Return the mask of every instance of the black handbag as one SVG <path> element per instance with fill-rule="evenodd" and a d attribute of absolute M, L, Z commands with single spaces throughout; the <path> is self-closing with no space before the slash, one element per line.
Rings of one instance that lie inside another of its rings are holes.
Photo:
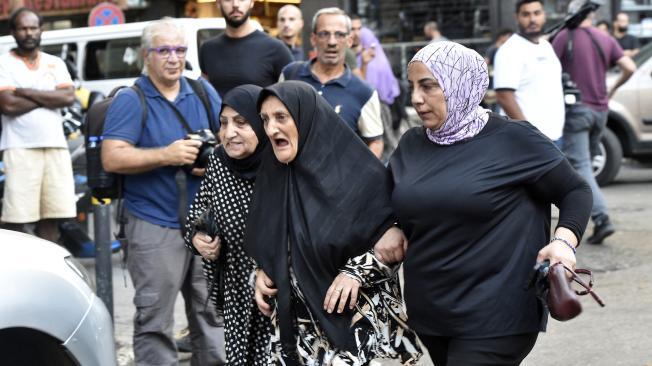
<path fill-rule="evenodd" d="M 226 267 L 226 259 L 228 248 L 222 235 L 220 235 L 220 229 L 216 218 L 213 212 L 209 207 L 197 218 L 193 224 L 194 233 L 201 232 L 205 233 L 213 238 L 220 237 L 221 247 L 218 257 L 214 260 L 204 260 L 207 279 L 213 278 L 208 285 L 208 299 L 213 298 L 215 301 L 215 306 L 218 314 L 222 314 L 224 307 L 224 296 L 225 280 L 224 271 Z"/>

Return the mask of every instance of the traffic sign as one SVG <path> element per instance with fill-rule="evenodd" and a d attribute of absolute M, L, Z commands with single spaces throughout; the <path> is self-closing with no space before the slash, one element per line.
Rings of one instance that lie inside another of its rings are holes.
<path fill-rule="evenodd" d="M 107 2 L 102 2 L 94 7 L 89 14 L 88 23 L 89 26 L 95 26 L 108 25 L 121 24 L 125 23 L 125 17 L 123 12 L 121 8 L 114 4 Z"/>

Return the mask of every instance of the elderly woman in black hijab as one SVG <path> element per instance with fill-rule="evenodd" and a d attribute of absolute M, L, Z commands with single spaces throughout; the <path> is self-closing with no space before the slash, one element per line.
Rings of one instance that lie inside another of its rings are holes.
<path fill-rule="evenodd" d="M 374 255 L 372 247 L 391 233 L 395 220 L 389 203 L 390 179 L 386 170 L 316 91 L 305 83 L 290 81 L 269 86 L 262 92 L 258 103 L 266 132 L 273 146 L 263 156 L 246 229 L 245 244 L 247 251 L 259 264 L 256 281 L 256 300 L 261 311 L 271 316 L 275 330 L 271 342 L 271 364 L 294 365 L 365 365 L 375 358 L 395 358 L 408 365 L 414 364 L 421 354 L 415 335 L 406 326 L 396 270 L 381 263 Z"/>
<path fill-rule="evenodd" d="M 527 121 L 511 121 L 479 107 L 488 85 L 487 68 L 483 58 L 474 51 L 453 42 L 436 42 L 421 49 L 407 66 L 412 103 L 424 126 L 411 129 L 403 136 L 389 163 L 395 185 L 392 195 L 392 205 L 409 240 L 405 263 L 405 299 L 410 322 L 437 365 L 519 365 L 534 346 L 539 331 L 545 329 L 547 312 L 532 289 L 527 291 L 523 288 L 535 263 L 546 259 L 553 263 L 561 262 L 569 268 L 575 268 L 575 250 L 585 229 L 592 205 L 590 188 L 573 169 L 556 146 Z M 558 224 L 550 241 L 551 203 L 560 209 Z"/>
<path fill-rule="evenodd" d="M 256 180 L 256 172 L 260 164 L 262 151 L 268 143 L 256 106 L 261 87 L 253 85 L 244 85 L 233 89 L 224 96 L 220 117 L 221 127 L 219 133 L 222 143 L 210 158 L 204 179 L 189 211 L 185 233 L 186 244 L 194 253 L 203 257 L 204 273 L 209 283 L 209 295 L 219 313 L 224 313 L 226 354 L 229 365 L 266 365 L 269 358 L 267 348 L 271 326 L 269 320 L 260 313 L 253 300 L 253 290 L 248 280 L 255 267 L 253 260 L 245 254 L 243 246 L 244 225 L 254 184 Z"/>

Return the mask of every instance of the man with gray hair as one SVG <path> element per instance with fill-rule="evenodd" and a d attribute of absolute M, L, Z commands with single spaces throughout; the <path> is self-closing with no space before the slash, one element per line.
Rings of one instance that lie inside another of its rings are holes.
<path fill-rule="evenodd" d="M 338 8 L 323 8 L 316 12 L 312 21 L 311 45 L 317 50 L 317 57 L 310 61 L 292 63 L 284 68 L 280 80 L 298 80 L 306 82 L 312 86 L 326 99 L 336 112 L 347 124 L 368 146 L 374 155 L 380 158 L 384 147 L 383 138 L 383 125 L 380 112 L 380 104 L 378 93 L 366 83 L 354 75 L 345 62 L 345 50 L 352 45 L 351 32 L 351 20 L 344 11 Z"/>
<path fill-rule="evenodd" d="M 213 307 L 205 306 L 208 295 L 207 281 L 203 278 L 200 257 L 195 257 L 185 246 L 181 231 L 188 207 L 198 189 L 204 169 L 196 164 L 202 142 L 189 137 L 193 131 L 219 130 L 218 117 L 222 100 L 206 80 L 190 80 L 182 77 L 188 47 L 183 30 L 171 19 L 163 19 L 146 26 L 142 36 L 142 55 L 144 62 L 144 75 L 137 79 L 133 88 L 126 89 L 115 97 L 107 111 L 102 144 L 102 161 L 105 171 L 124 174 L 124 205 L 126 209 L 127 265 L 135 290 L 133 302 L 136 307 L 133 342 L 136 365 L 174 365 L 178 363 L 173 333 L 174 304 L 180 290 L 184 297 L 192 343 L 191 365 L 217 365 L 225 362 L 223 347 L 223 329 L 219 328 Z M 144 107 L 146 117 L 141 124 Z"/>
<path fill-rule="evenodd" d="M 569 161 L 591 187 L 593 195 L 593 206 L 591 214 L 594 225 L 593 234 L 586 240 L 592 244 L 601 244 L 604 239 L 615 232 L 615 228 L 609 217 L 605 201 L 593 174 L 591 156 L 598 153 L 600 140 L 607 123 L 609 109 L 608 104 L 609 99 L 619 87 L 625 83 L 637 68 L 631 57 L 623 55 L 623 51 L 614 38 L 592 26 L 595 12 L 599 5 L 596 1 L 587 0 L 573 0 L 569 5 L 569 14 L 577 14 L 581 17 L 579 25 L 562 30 L 551 43 L 562 64 L 562 68 L 578 86 L 581 97 L 582 104 L 569 106 L 566 111 L 562 149 Z M 605 84 L 606 74 L 609 69 L 617 65 L 622 70 L 621 75 L 614 85 L 608 90 Z"/>

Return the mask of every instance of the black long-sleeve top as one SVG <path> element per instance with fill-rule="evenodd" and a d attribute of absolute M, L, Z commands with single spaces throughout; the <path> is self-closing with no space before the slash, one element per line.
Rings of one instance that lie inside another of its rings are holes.
<path fill-rule="evenodd" d="M 526 292 L 523 287 L 535 262 L 538 251 L 549 243 L 552 202 L 560 208 L 559 226 L 568 228 L 581 238 L 589 218 L 592 202 L 590 188 L 572 168 L 555 145 L 527 122 L 513 122 L 492 114 L 487 124 L 479 134 L 467 141 L 448 146 L 437 145 L 428 140 L 423 128 L 415 128 L 405 134 L 390 161 L 390 167 L 394 182 L 392 205 L 409 241 L 405 262 L 405 297 L 410 325 L 419 333 L 467 338 L 485 338 L 536 332 L 545 328 L 546 313 L 532 290 Z"/>

